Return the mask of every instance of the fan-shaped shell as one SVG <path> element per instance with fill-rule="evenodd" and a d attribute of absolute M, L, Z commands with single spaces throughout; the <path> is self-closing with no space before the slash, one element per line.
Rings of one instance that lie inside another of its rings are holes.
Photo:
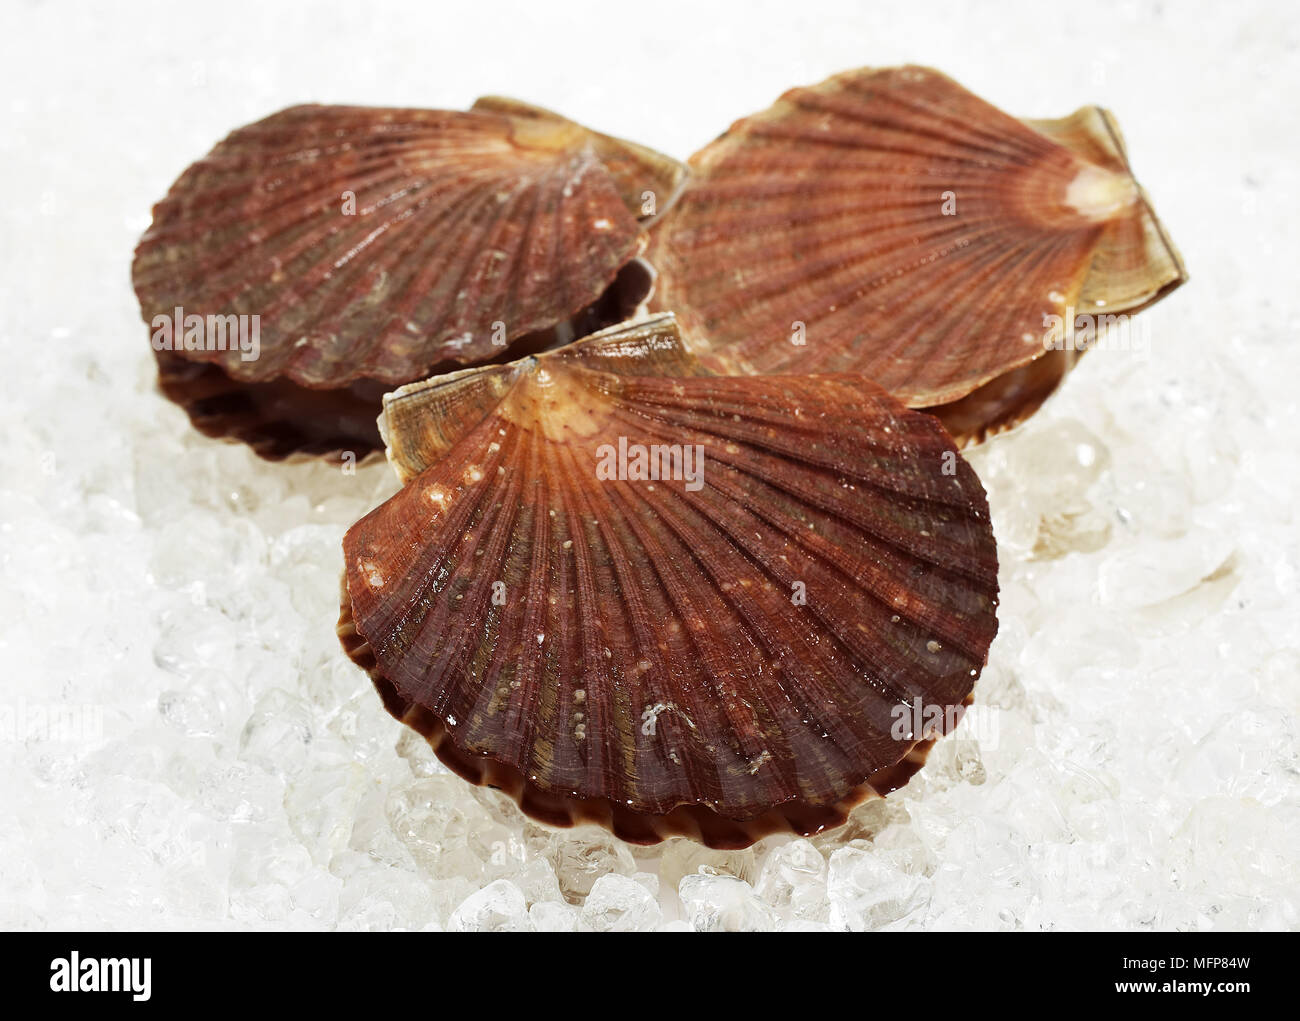
<path fill-rule="evenodd" d="M 507 99 L 485 98 L 469 112 L 318 106 L 294 107 L 238 130 L 182 175 L 155 210 L 154 223 L 138 245 L 132 274 L 144 317 L 151 324 L 163 393 L 182 405 L 205 434 L 243 440 L 267 458 L 377 449 L 374 423 L 383 389 L 465 364 L 516 357 L 623 319 L 647 295 L 650 279 L 633 258 L 645 243 L 644 228 L 673 204 L 685 177 L 685 166 L 635 144 L 591 132 L 550 112 Z M 243 316 L 256 326 L 257 344 L 242 349 L 209 325 L 211 336 L 184 343 L 182 316 Z"/>
<path fill-rule="evenodd" d="M 138 245 L 132 274 L 146 321 L 182 306 L 187 314 L 260 316 L 260 356 L 246 361 L 239 350 L 184 350 L 185 357 L 216 363 L 235 380 L 260 381 L 283 377 L 306 388 L 339 387 L 363 378 L 394 384 L 421 378 L 440 362 L 472 363 L 499 357 L 505 342 L 556 325 L 594 302 L 643 243 L 643 218 L 652 192 L 656 214 L 671 206 L 686 174 L 683 166 L 641 147 L 596 134 L 552 113 L 505 100 L 488 100 L 469 112 L 326 106 L 295 106 L 235 132 L 182 175 L 155 210 L 154 223 Z"/>
<path fill-rule="evenodd" d="M 898 787 L 918 766 L 930 739 L 950 727 L 971 693 L 996 629 L 996 554 L 983 489 L 939 425 L 856 375 L 713 376 L 686 353 L 671 315 L 614 328 L 553 353 L 413 384 L 386 398 L 382 426 L 404 488 L 347 532 L 342 642 L 370 672 L 390 711 L 429 737 L 443 761 L 469 779 L 507 789 L 531 815 L 555 824 L 596 820 L 627 840 L 648 843 L 682 832 L 713 846 L 743 846 L 776 829 L 812 832 L 841 822 L 854 802 Z M 934 733 L 898 723 L 914 700 L 949 711 Z"/>
<path fill-rule="evenodd" d="M 730 371 L 862 371 L 911 407 L 936 408 L 971 439 L 1014 423 L 1037 407 L 1074 359 L 1061 356 L 998 385 L 998 379 L 1043 358 L 1052 315 L 1134 312 L 1166 294 L 1185 279 L 1183 264 L 1130 171 L 1113 117 L 1089 107 L 1062 121 L 1018 122 L 931 69 L 907 67 L 847 72 L 815 87 L 791 90 L 768 110 L 743 120 L 691 159 L 692 178 L 675 212 L 656 229 L 648 256 L 661 274 L 652 307 L 677 311 L 688 338 L 711 363 Z M 994 388 L 956 409 L 942 409 L 991 384 Z"/>

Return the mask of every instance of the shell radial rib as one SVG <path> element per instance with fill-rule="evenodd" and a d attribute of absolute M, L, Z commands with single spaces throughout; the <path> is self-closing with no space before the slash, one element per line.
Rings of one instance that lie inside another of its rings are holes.
<path fill-rule="evenodd" d="M 601 297 L 645 245 L 645 228 L 674 203 L 686 176 L 685 166 L 640 146 L 590 131 L 553 113 L 510 100 L 486 98 L 468 112 L 308 105 L 288 109 L 234 132 L 175 182 L 136 249 L 132 275 L 144 318 L 153 325 L 159 316 L 256 317 L 260 337 L 256 353 L 206 335 L 156 339 L 165 393 L 188 406 L 196 424 L 211 434 L 234 434 L 271 458 L 365 441 L 378 445 L 370 414 L 366 437 L 356 437 L 350 420 L 357 394 L 421 379 L 437 368 L 498 360 L 515 342 L 551 335 L 562 341 L 571 318 L 599 314 Z M 346 391 L 333 424 L 327 403 L 309 391 Z M 223 379 L 175 364 L 180 359 L 218 369 Z"/>
<path fill-rule="evenodd" d="M 1185 268 L 1132 174 L 1114 118 L 1092 106 L 1062 120 L 1022 122 L 1004 114 L 936 71 L 905 67 L 847 72 L 814 87 L 791 90 L 768 110 L 742 120 L 691 159 L 692 179 L 674 213 L 655 229 L 648 257 L 660 274 L 652 307 L 677 312 L 689 343 L 709 363 L 730 372 L 861 371 L 908 405 L 938 413 L 962 442 L 1014 425 L 1042 404 L 1078 355 L 1067 339 L 1078 314 L 1114 316 L 1144 308 L 1186 280 Z M 1054 345 L 1052 324 L 1063 322 L 1067 343 Z"/>
<path fill-rule="evenodd" d="M 680 833 L 715 847 L 742 847 L 773 831 L 811 833 L 841 823 L 854 803 L 904 784 L 967 704 L 996 630 L 997 557 L 982 487 L 940 426 L 856 375 L 715 375 L 686 351 L 671 314 L 611 328 L 557 351 L 408 385 L 385 399 L 384 435 L 404 488 L 347 532 L 341 638 L 350 655 L 369 671 L 389 711 L 425 735 L 445 763 L 467 779 L 505 789 L 531 815 L 550 824 L 596 821 L 631 842 L 650 843 Z M 913 725 L 921 708 L 941 711 L 933 726 Z"/>

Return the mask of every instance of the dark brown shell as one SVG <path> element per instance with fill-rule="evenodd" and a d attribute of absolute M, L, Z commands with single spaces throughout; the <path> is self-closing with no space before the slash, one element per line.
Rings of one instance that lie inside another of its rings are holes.
<path fill-rule="evenodd" d="M 960 439 L 976 438 L 1018 422 L 1041 403 L 1074 359 L 1065 357 L 1000 384 L 999 379 L 1044 358 L 1045 317 L 1094 312 L 1131 313 L 1156 301 L 1187 278 L 1182 262 L 1132 175 L 1117 128 L 1108 112 L 1090 106 L 1061 121 L 1018 122 L 931 69 L 908 67 L 847 72 L 814 87 L 789 91 L 771 109 L 743 120 L 691 159 L 692 179 L 673 215 L 656 228 L 648 256 L 661 274 L 652 307 L 677 312 L 688 339 L 709 363 L 731 372 L 861 371 L 911 407 L 943 409 L 992 386 L 950 415 Z"/>
<path fill-rule="evenodd" d="M 382 397 L 392 386 L 364 378 L 334 389 L 310 389 L 283 378 L 259 382 L 242 382 L 231 378 L 218 365 L 187 359 L 171 351 L 156 351 L 159 391 L 186 410 L 192 425 L 207 437 L 244 442 L 264 459 L 275 461 L 341 457 L 348 454 L 360 460 L 384 448 L 376 420 L 382 411 Z M 563 345 L 577 336 L 585 336 L 632 316 L 653 286 L 653 271 L 640 259 L 632 259 L 594 304 L 554 328 L 517 339 L 497 362 Z"/>
<path fill-rule="evenodd" d="M 838 375 L 724 377 L 710 374 L 685 352 L 671 315 L 611 329 L 557 352 L 410 385 L 385 399 L 384 436 L 404 489 L 348 531 L 341 637 L 350 654 L 369 670 L 390 711 L 430 738 L 443 762 L 473 781 L 503 787 L 534 817 L 556 824 L 595 820 L 629 841 L 648 843 L 678 832 L 718 847 L 741 847 L 776 829 L 810 833 L 840 823 L 853 803 L 906 782 L 935 734 L 893 732 L 894 711 L 917 700 L 957 712 L 967 702 L 996 630 L 997 556 L 982 486 L 932 417 L 912 412 L 861 377 Z M 617 447 L 621 436 L 631 444 L 703 447 L 701 487 L 688 489 L 688 479 L 597 479 L 602 443 Z"/>
<path fill-rule="evenodd" d="M 313 391 L 284 379 L 245 384 L 229 377 L 216 365 L 188 360 L 172 352 L 159 351 L 155 353 L 158 369 L 158 388 L 163 395 L 186 410 L 194 427 L 207 437 L 242 441 L 265 459 L 275 461 L 303 458 L 338 457 L 350 452 L 359 460 L 384 447 L 375 420 L 388 386 L 360 380 L 346 388 Z"/>

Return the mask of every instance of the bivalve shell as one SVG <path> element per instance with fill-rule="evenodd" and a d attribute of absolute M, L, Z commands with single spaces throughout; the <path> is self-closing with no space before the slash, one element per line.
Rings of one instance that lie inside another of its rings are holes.
<path fill-rule="evenodd" d="M 907 67 L 842 73 L 815 87 L 790 90 L 771 109 L 742 120 L 691 159 L 692 179 L 674 213 L 656 228 L 648 256 L 661 275 L 651 307 L 678 313 L 689 343 L 711 364 L 729 372 L 859 372 L 875 380 L 910 407 L 935 409 L 965 441 L 1015 424 L 1038 406 L 1073 362 L 1078 349 L 1068 341 L 1079 315 L 1132 315 L 1186 280 L 1184 265 L 1129 169 L 1121 137 L 1109 112 L 1089 107 L 1062 121 L 1018 122 L 931 69 Z"/>
<path fill-rule="evenodd" d="M 983 489 L 940 426 L 856 375 L 715 375 L 687 353 L 671 315 L 618 326 L 558 351 L 409 385 L 386 398 L 383 428 L 403 489 L 347 532 L 341 641 L 373 678 L 389 711 L 427 736 L 444 762 L 464 777 L 508 790 L 528 813 L 551 824 L 597 821 L 628 841 L 647 843 L 681 833 L 716 847 L 740 847 L 776 830 L 810 833 L 841 823 L 855 802 L 900 786 L 918 768 L 929 742 L 952 727 L 968 701 L 996 630 L 997 560 Z M 913 725 L 921 706 L 939 710 L 933 728 Z"/>
<path fill-rule="evenodd" d="M 159 355 L 215 366 L 235 384 L 277 384 L 278 420 L 265 421 L 265 392 L 255 396 L 248 416 L 202 410 L 210 430 L 281 439 L 261 446 L 275 452 L 321 403 L 300 390 L 370 389 L 418 380 L 441 368 L 499 360 L 521 340 L 537 347 L 573 339 L 572 318 L 599 319 L 602 297 L 645 245 L 645 228 L 673 205 L 686 176 L 685 166 L 633 143 L 592 132 L 553 113 L 510 100 L 487 98 L 467 112 L 310 105 L 291 108 L 236 131 L 185 172 L 154 210 L 154 221 L 136 248 L 132 280 Z M 309 422 L 307 443 L 327 446 Z M 190 391 L 172 388 L 183 402 Z M 242 343 L 229 341 L 236 327 Z"/>

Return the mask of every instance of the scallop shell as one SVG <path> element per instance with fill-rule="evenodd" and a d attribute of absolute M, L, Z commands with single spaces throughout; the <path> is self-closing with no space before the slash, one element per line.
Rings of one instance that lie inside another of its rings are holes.
<path fill-rule="evenodd" d="M 138 245 L 132 274 L 146 320 L 180 306 L 195 314 L 258 314 L 261 318 L 261 358 L 245 362 L 238 351 L 197 351 L 191 357 L 214 362 L 235 380 L 256 381 L 285 377 L 304 387 L 335 387 L 363 377 L 395 385 L 420 377 L 444 359 L 465 364 L 498 357 L 492 324 L 502 321 L 507 340 L 552 327 L 595 301 L 642 244 L 644 192 L 656 193 L 658 214 L 671 205 L 686 175 L 682 165 L 638 146 L 589 131 L 555 114 L 505 100 L 487 99 L 468 112 L 300 105 L 238 130 L 185 172 L 155 210 L 154 223 Z"/>
<path fill-rule="evenodd" d="M 558 351 L 409 385 L 386 398 L 382 428 L 404 488 L 347 532 L 341 638 L 350 655 L 370 672 L 390 712 L 428 737 L 441 759 L 463 777 L 505 789 L 529 815 L 551 824 L 598 822 L 630 842 L 649 843 L 680 833 L 715 847 L 742 847 L 773 831 L 811 833 L 841 823 L 855 802 L 899 787 L 919 767 L 931 740 L 952 726 L 971 694 L 996 630 L 997 560 L 983 489 L 939 425 L 856 375 L 715 376 L 686 351 L 671 314 L 618 326 Z M 947 712 L 935 728 L 921 733 L 899 714 L 917 702 Z M 676 444 L 679 457 L 654 457 Z M 646 453 L 658 471 L 645 478 Z"/>
<path fill-rule="evenodd" d="M 308 452 L 333 445 L 330 430 L 307 419 L 318 412 L 350 414 L 351 398 L 321 400 L 308 390 L 354 388 L 368 393 L 461 365 L 501 359 L 506 351 L 568 341 L 577 331 L 609 323 L 608 305 L 627 306 L 625 270 L 645 244 L 645 228 L 674 203 L 686 176 L 685 166 L 640 146 L 592 132 L 549 111 L 489 96 L 467 112 L 327 106 L 297 106 L 236 131 L 177 179 L 137 247 L 132 275 L 144 318 L 153 325 L 155 317 L 256 315 L 260 336 L 258 357 L 248 358 L 233 345 L 213 345 L 213 350 L 163 350 L 163 391 L 183 402 L 201 430 L 248 440 L 272 457 L 297 452 L 287 437 L 302 433 Z M 220 389 L 230 410 L 211 414 L 212 396 L 194 397 L 193 379 L 201 391 Z M 240 384 L 273 384 L 275 410 L 268 421 L 266 389 L 239 396 Z M 178 359 L 216 366 L 231 382 L 179 366 Z M 353 448 L 378 441 L 371 427 L 343 437 Z M 373 400 L 365 415 L 373 422 L 380 406 Z"/>
<path fill-rule="evenodd" d="M 789 91 L 769 110 L 742 120 L 691 159 L 692 179 L 674 213 L 655 230 L 648 256 L 661 274 L 652 308 L 676 310 L 688 338 L 710 364 L 728 371 L 854 371 L 868 375 L 912 408 L 935 408 L 967 440 L 1013 425 L 1037 407 L 1074 362 L 1074 357 L 1043 358 L 1051 315 L 1132 313 L 1163 297 L 1187 278 L 1183 263 L 1133 177 L 1112 115 L 1092 106 L 1060 121 L 1016 121 L 931 69 L 906 67 L 847 72 L 814 87 Z"/>

